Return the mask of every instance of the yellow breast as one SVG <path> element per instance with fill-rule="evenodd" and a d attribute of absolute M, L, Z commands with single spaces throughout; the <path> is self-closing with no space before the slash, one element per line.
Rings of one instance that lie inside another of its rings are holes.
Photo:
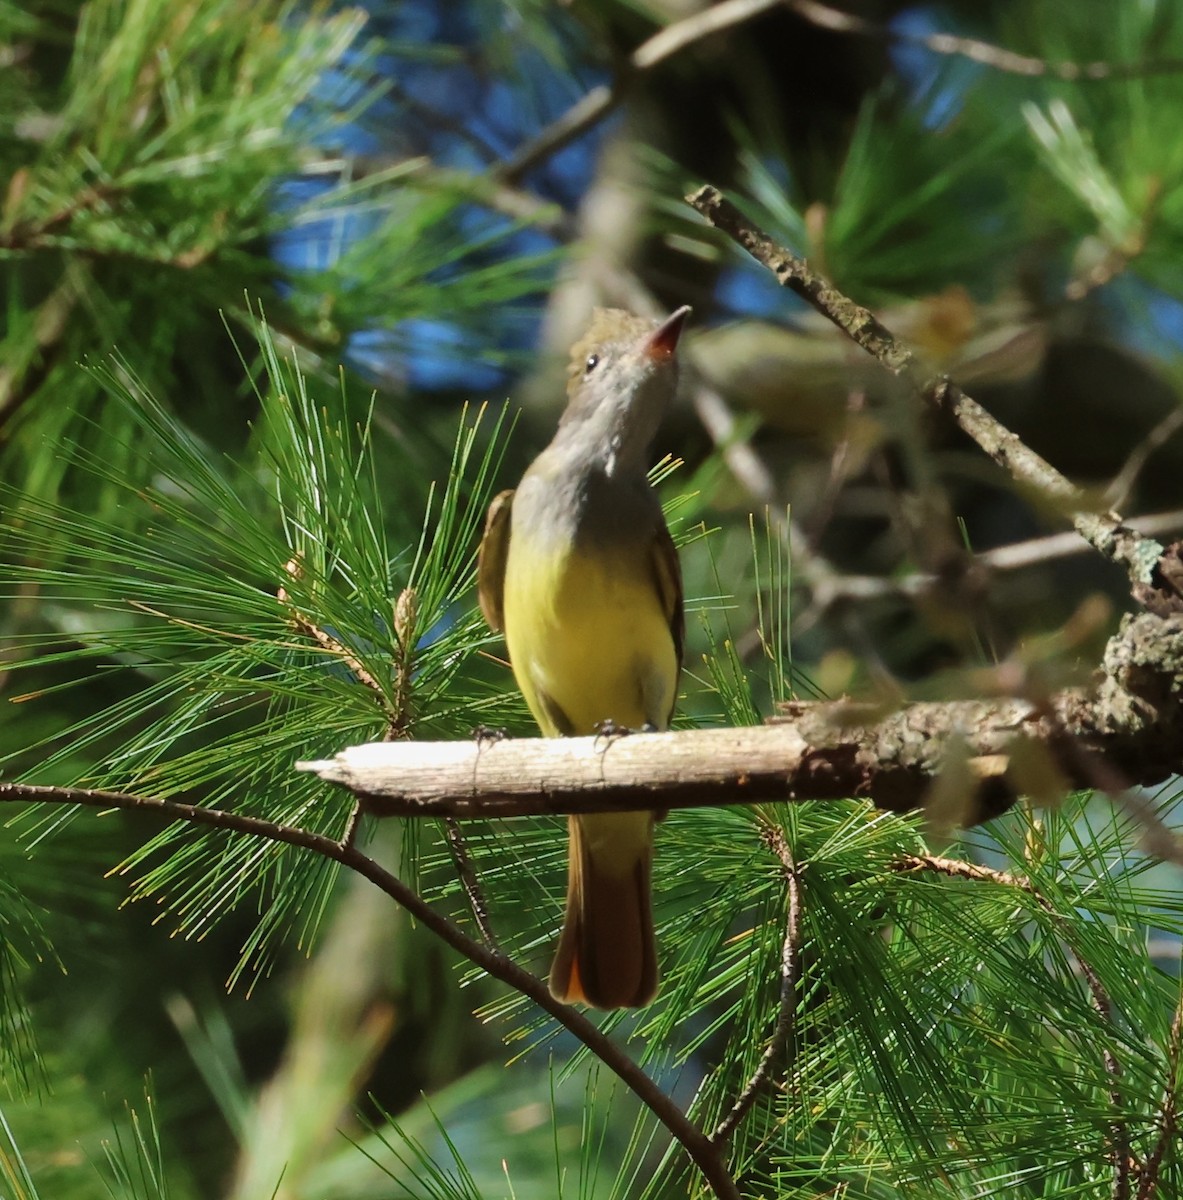
<path fill-rule="evenodd" d="M 648 555 L 638 545 L 592 554 L 569 549 L 556 554 L 551 546 L 517 535 L 511 540 L 505 575 L 504 618 L 507 643 L 516 679 L 544 734 L 588 734 L 605 719 L 633 729 L 649 724 L 665 729 L 673 706 L 678 668 L 673 640 Z"/>

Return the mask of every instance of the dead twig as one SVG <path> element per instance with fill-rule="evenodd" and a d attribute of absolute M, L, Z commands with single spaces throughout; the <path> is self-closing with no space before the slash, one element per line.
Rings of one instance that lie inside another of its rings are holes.
<path fill-rule="evenodd" d="M 801 618 L 801 625 L 807 625 L 835 605 L 897 597 L 904 600 L 917 598 L 941 582 L 933 573 L 918 572 L 895 579 L 881 576 L 843 574 L 836 571 L 832 577 L 811 584 L 813 606 Z M 991 571 L 1015 571 L 1092 551 L 1092 547 L 1073 531 L 1038 537 L 978 552 L 970 559 L 973 564 Z M 1183 510 L 1173 510 L 1126 519 L 1126 524 L 1145 536 L 1154 538 L 1183 530 Z"/>
<path fill-rule="evenodd" d="M 945 749 L 954 740 L 979 767 L 973 806 L 962 815 L 964 825 L 988 819 L 1011 807 L 1023 780 L 1007 778 L 1011 756 L 1026 743 L 1045 746 L 1063 774 L 1065 787 L 1097 787 L 1096 771 L 1080 755 L 1099 760 L 1132 784 L 1153 785 L 1183 770 L 1183 700 L 1176 683 L 1183 670 L 1183 615 L 1128 614 L 1106 646 L 1100 670 L 1091 686 L 1063 688 L 1039 703 L 1015 695 L 1013 687 L 992 699 L 911 703 L 795 702 L 766 726 L 639 733 L 606 746 L 597 738 L 515 738 L 484 746 L 469 742 L 396 742 L 346 748 L 329 760 L 296 764 L 355 792 L 374 815 L 452 816 L 462 818 L 644 810 L 758 802 L 866 798 L 887 811 L 912 811 L 924 805 L 934 782 L 947 768 Z M 1153 848 L 1162 857 L 1183 861 L 1183 848 L 1164 841 Z"/>
<path fill-rule="evenodd" d="M 1131 452 L 1122 467 L 1105 490 L 1106 502 L 1115 507 L 1123 506 L 1149 459 L 1183 428 L 1183 406 L 1171 410 L 1154 426 Z"/>

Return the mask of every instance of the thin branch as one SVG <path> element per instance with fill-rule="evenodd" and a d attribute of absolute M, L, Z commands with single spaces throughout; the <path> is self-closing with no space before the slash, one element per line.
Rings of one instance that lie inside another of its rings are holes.
<path fill-rule="evenodd" d="M 918 871 L 928 871 L 954 878 L 990 882 L 998 885 L 1014 887 L 1034 895 L 1035 890 L 1029 879 L 1007 872 L 965 860 L 948 858 L 943 856 L 902 854 L 892 860 L 891 866 L 893 870 L 901 872 Z"/>
<path fill-rule="evenodd" d="M 963 431 L 1018 482 L 1032 487 L 1046 497 L 1063 505 L 1069 512 L 1076 531 L 1105 558 L 1124 567 L 1134 588 L 1153 586 L 1154 570 L 1163 554 L 1164 547 L 1127 526 L 1116 512 L 1093 512 L 1082 493 L 1062 475 L 949 380 L 942 378 L 925 391 L 935 405 L 949 413 Z"/>
<path fill-rule="evenodd" d="M 456 819 L 448 816 L 443 822 L 446 837 L 454 866 L 469 903 L 470 910 L 484 942 L 489 947 L 497 949 L 498 943 L 492 928 L 486 899 L 467 848 L 467 843 Z"/>
<path fill-rule="evenodd" d="M 689 394 L 696 414 L 733 476 L 759 508 L 778 514 L 785 505 L 774 476 L 747 439 L 741 436 L 738 422 L 731 408 L 716 388 L 709 385 L 694 372 Z"/>
<path fill-rule="evenodd" d="M 454 950 L 492 976 L 527 996 L 584 1044 L 630 1088 L 684 1148 L 720 1200 L 740 1200 L 738 1190 L 719 1152 L 707 1136 L 633 1060 L 586 1016 L 552 997 L 545 982 L 494 948 L 467 935 L 394 874 L 357 849 L 320 834 L 236 812 L 193 805 L 177 801 L 104 790 L 44 786 L 0 781 L 0 802 L 31 802 L 78 805 L 103 810 L 118 809 L 152 814 L 164 819 L 208 826 L 301 848 L 336 862 L 370 881 Z"/>
<path fill-rule="evenodd" d="M 1181 986 L 1179 999 L 1174 1012 L 1168 1042 L 1166 1083 L 1158 1121 L 1159 1135 L 1144 1164 L 1136 1200 L 1154 1200 L 1158 1193 L 1159 1176 L 1168 1147 L 1176 1146 L 1180 1127 L 1179 1112 L 1180 1068 L 1183 1057 L 1183 986 Z"/>
<path fill-rule="evenodd" d="M 343 664 L 360 684 L 371 692 L 379 705 L 384 709 L 388 708 L 387 692 L 364 664 L 344 643 L 324 630 L 295 608 L 286 587 L 281 584 L 276 591 L 276 598 L 288 611 L 288 618 L 293 628 L 308 637 Z M 284 566 L 284 572 L 293 579 L 299 579 L 304 572 L 299 557 L 293 557 Z"/>
<path fill-rule="evenodd" d="M 738 423 L 729 405 L 717 390 L 695 373 L 691 386 L 692 403 L 702 425 L 720 451 L 724 462 L 736 480 L 767 515 L 776 532 L 784 538 L 792 557 L 795 578 L 803 580 L 812 594 L 828 594 L 847 578 L 826 558 L 810 546 L 810 539 L 786 511 L 786 506 L 771 471 L 748 441 L 739 436 Z"/>
<path fill-rule="evenodd" d="M 1122 467 L 1105 490 L 1106 501 L 1115 507 L 1124 504 L 1149 459 L 1183 428 L 1183 406 L 1172 409 L 1153 427 L 1130 453 Z"/>
<path fill-rule="evenodd" d="M 976 560 L 985 566 L 995 570 L 1013 570 L 1079 554 L 1090 547 L 1074 532 L 1066 532 L 1031 539 L 979 552 L 975 556 Z M 1183 508 L 1126 519 L 1126 525 L 1148 537 L 1154 537 L 1183 530 Z"/>
<path fill-rule="evenodd" d="M 783 287 L 789 288 L 842 330 L 893 374 L 906 377 L 917 368 L 912 354 L 870 311 L 849 299 L 788 250 L 776 244 L 717 189 L 709 185 L 704 185 L 686 197 L 686 202 L 772 273 Z"/>
<path fill-rule="evenodd" d="M 1183 59 L 1156 59 L 1135 63 L 1053 61 L 1018 53 L 978 39 L 940 32 L 921 34 L 883 24 L 812 0 L 786 0 L 787 7 L 811 24 L 832 31 L 921 46 L 939 55 L 963 57 L 998 71 L 1030 77 L 1048 77 L 1070 82 L 1138 78 L 1151 75 L 1183 72 Z"/>
<path fill-rule="evenodd" d="M 897 578 L 881 576 L 844 574 L 835 570 L 832 577 L 810 582 L 813 605 L 798 623 L 803 625 L 835 605 L 894 597 L 906 599 L 920 596 L 942 582 L 937 576 L 927 572 L 917 572 Z M 970 563 L 992 571 L 1009 571 L 1044 565 L 1052 561 L 1092 551 L 1092 547 L 1073 531 L 1042 536 L 978 552 L 971 557 Z M 1183 530 L 1183 508 L 1126 519 L 1126 525 L 1151 538 Z"/>
<path fill-rule="evenodd" d="M 709 1136 L 712 1143 L 722 1145 L 729 1139 L 746 1116 L 771 1077 L 773 1069 L 794 1034 L 798 999 L 797 993 L 801 972 L 800 956 L 802 932 L 799 871 L 784 833 L 774 826 L 766 826 L 762 832 L 766 841 L 781 862 L 787 890 L 787 918 L 781 956 L 781 985 L 777 1020 L 767 1045 L 752 1075 L 729 1111 Z"/>
<path fill-rule="evenodd" d="M 1102 1058 L 1106 1072 L 1110 1077 L 1109 1100 L 1114 1113 L 1110 1125 L 1110 1139 L 1109 1156 L 1114 1173 L 1111 1200 L 1129 1200 L 1132 1158 L 1128 1126 L 1121 1115 L 1124 1107 L 1124 1099 L 1120 1084 L 1123 1074 L 1121 1064 L 1110 1043 L 1102 1047 Z M 1088 984 L 1094 1009 L 1108 1026 L 1113 1027 L 1112 1002 L 1095 971 L 1072 944 L 1067 942 Z M 1068 923 L 1061 920 L 1060 924 L 1065 931 Z"/>
<path fill-rule="evenodd" d="M 947 413 L 970 438 L 1015 480 L 1068 510 L 1078 533 L 1105 557 L 1124 566 L 1135 588 L 1151 586 L 1154 569 L 1163 553 L 1163 547 L 1126 526 L 1116 513 L 1096 513 L 1078 488 L 946 377 L 928 378 L 913 352 L 897 338 L 868 310 L 848 298 L 789 251 L 777 245 L 717 190 L 708 184 L 686 198 L 687 202 L 776 276 L 778 281 L 811 304 L 895 375 L 907 381 L 934 406 Z"/>
<path fill-rule="evenodd" d="M 386 695 L 381 685 L 355 654 L 341 641 L 322 629 L 312 621 L 299 613 L 292 611 L 290 619 L 293 628 L 317 643 L 322 649 L 341 661 L 358 682 L 368 689 L 383 709 L 388 708 Z"/>
<path fill-rule="evenodd" d="M 724 0 L 662 28 L 631 54 L 616 81 L 610 86 L 602 85 L 592 90 L 491 173 L 494 178 L 502 183 L 517 184 L 524 174 L 591 129 L 621 104 L 638 78 L 695 43 L 781 5 L 782 0 Z"/>
<path fill-rule="evenodd" d="M 38 307 L 33 320 L 31 345 L 26 341 L 25 348 L 14 353 L 10 361 L 0 366 L 0 436 L 8 423 L 44 382 L 58 358 L 62 342 L 78 304 L 78 287 L 73 277 L 68 275 Z"/>

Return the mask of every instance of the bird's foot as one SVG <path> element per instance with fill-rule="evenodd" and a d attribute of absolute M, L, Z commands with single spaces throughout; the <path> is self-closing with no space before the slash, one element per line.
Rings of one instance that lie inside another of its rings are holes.
<path fill-rule="evenodd" d="M 596 723 L 593 727 L 593 731 L 596 736 L 611 739 L 630 735 L 636 731 L 630 727 L 622 725 L 609 717 Z"/>

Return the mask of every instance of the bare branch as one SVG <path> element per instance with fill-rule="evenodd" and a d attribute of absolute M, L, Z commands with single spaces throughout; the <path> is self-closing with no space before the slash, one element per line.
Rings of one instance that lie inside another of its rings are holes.
<path fill-rule="evenodd" d="M 1183 677 L 1183 616 L 1162 617 L 1147 613 L 1127 616 L 1108 646 L 1094 687 L 1065 689 L 1039 705 L 1022 698 L 914 703 L 893 711 L 849 702 L 797 703 L 763 727 L 643 733 L 618 738 L 508 739 L 497 742 L 382 743 L 342 750 L 334 759 L 298 765 L 355 791 L 374 815 L 429 815 L 461 818 L 679 808 L 754 802 L 866 797 L 883 809 L 907 812 L 925 805 L 932 785 L 946 769 L 948 748 L 957 744 L 967 756 L 978 785 L 958 820 L 967 825 L 995 816 L 1013 804 L 1019 784 L 1008 777 L 1011 753 L 1026 739 L 1046 745 L 1071 787 L 1096 787 L 1092 763 L 1100 759 L 1133 783 L 1152 784 L 1183 770 L 1183 698 L 1176 682 Z M 1177 843 L 1155 847 L 1163 857 L 1181 857 Z"/>
<path fill-rule="evenodd" d="M 763 836 L 781 862 L 787 889 L 787 919 L 781 957 L 781 986 L 777 1020 L 767 1045 L 750 1079 L 738 1096 L 732 1107 L 711 1134 L 710 1139 L 716 1146 L 725 1143 L 743 1120 L 770 1079 L 777 1061 L 793 1036 L 796 1022 L 797 992 L 801 972 L 800 955 L 802 931 L 799 872 L 790 847 L 781 830 L 773 826 L 764 826 Z"/>
<path fill-rule="evenodd" d="M 44 786 L 0 781 L 0 802 L 40 802 L 149 813 L 164 819 L 204 825 L 301 848 L 336 862 L 369 880 L 445 943 L 493 977 L 526 995 L 583 1043 L 632 1090 L 683 1147 L 720 1200 L 740 1200 L 738 1190 L 719 1152 L 707 1136 L 621 1048 L 579 1011 L 553 998 L 545 982 L 494 948 L 469 937 L 398 877 L 356 848 L 302 828 L 280 824 L 241 813 L 152 797 L 95 789 Z"/>
<path fill-rule="evenodd" d="M 1150 588 L 1154 570 L 1163 553 L 1163 547 L 1126 526 L 1116 512 L 1096 513 L 1078 488 L 946 377 L 928 378 L 911 350 L 899 340 L 867 309 L 850 300 L 789 251 L 777 245 L 716 189 L 707 185 L 686 198 L 688 203 L 774 274 L 780 284 L 792 290 L 837 325 L 890 372 L 906 380 L 934 406 L 949 414 L 961 429 L 1018 483 L 1030 488 L 1069 511 L 1078 533 L 1105 557 L 1124 566 L 1135 588 Z"/>
<path fill-rule="evenodd" d="M 1123 505 L 1149 459 L 1183 428 L 1183 407 L 1177 407 L 1170 410 L 1146 435 L 1131 452 L 1120 470 L 1106 489 L 1106 500 L 1115 507 Z"/>
<path fill-rule="evenodd" d="M 1089 547 L 1075 532 L 1065 532 L 1031 539 L 982 551 L 975 555 L 976 560 L 987 567 L 996 570 L 1013 570 L 1079 554 Z M 1183 510 L 1178 509 L 1126 519 L 1126 524 L 1144 536 L 1154 537 L 1183 530 Z"/>
<path fill-rule="evenodd" d="M 806 576 L 812 595 L 813 605 L 801 622 L 816 617 L 835 605 L 894 597 L 915 598 L 942 583 L 934 573 L 918 572 L 897 578 L 881 576 L 844 574 L 835 570 L 829 578 Z M 981 551 L 970 557 L 970 562 L 991 571 L 1018 570 L 1093 551 L 1076 531 L 1042 536 Z M 1183 509 L 1127 518 L 1126 525 L 1151 538 L 1183 530 Z"/>
<path fill-rule="evenodd" d="M 1088 507 L 1083 493 L 951 381 L 943 378 L 924 391 L 936 405 L 949 413 L 963 431 L 1018 482 L 1034 488 L 1069 511 L 1076 531 L 1104 557 L 1124 567 L 1134 588 L 1151 588 L 1155 569 L 1165 548 L 1126 525 L 1116 512 L 1096 512 Z"/>
<path fill-rule="evenodd" d="M 1030 77 L 1048 77 L 1070 82 L 1136 78 L 1152 75 L 1183 72 L 1183 59 L 1158 59 L 1129 63 L 1052 61 L 1018 53 L 978 39 L 939 32 L 920 34 L 896 28 L 811 0 L 786 0 L 787 7 L 815 26 L 833 31 L 922 46 L 935 54 L 963 57 L 998 71 Z"/>

